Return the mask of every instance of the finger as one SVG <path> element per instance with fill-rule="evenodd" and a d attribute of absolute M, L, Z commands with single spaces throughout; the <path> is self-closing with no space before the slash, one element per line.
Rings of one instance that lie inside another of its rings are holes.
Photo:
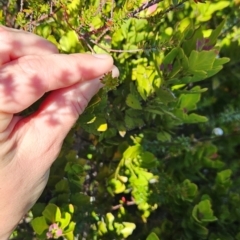
<path fill-rule="evenodd" d="M 19 139 L 24 147 L 22 149 L 21 159 L 23 159 L 25 164 L 29 166 L 32 164 L 36 166 L 28 169 L 35 169 L 36 172 L 40 169 L 47 170 L 56 158 L 61 148 L 63 140 L 87 105 L 91 99 L 103 85 L 99 79 L 88 81 L 76 84 L 67 88 L 57 90 L 50 93 L 41 105 L 37 112 L 25 119 L 21 120 L 15 131 L 21 132 L 18 136 L 24 135 L 24 139 Z M 35 161 L 33 162 L 25 162 L 27 158 L 23 156 L 24 153 L 33 154 Z M 112 77 L 119 77 L 119 71 L 115 65 L 112 69 Z M 29 139 L 34 139 L 38 148 L 34 150 L 31 146 L 32 142 L 29 142 Z M 43 144 L 36 143 L 40 139 Z M 41 159 L 43 155 L 45 159 Z M 32 174 L 37 174 L 37 172 Z"/>
<path fill-rule="evenodd" d="M 18 140 L 21 141 L 21 148 L 18 152 L 21 156 L 24 162 L 21 164 L 26 164 L 31 169 L 30 165 L 39 164 L 32 169 L 41 169 L 41 171 L 48 169 L 59 153 L 63 140 L 71 128 L 85 108 L 92 97 L 92 96 L 96 94 L 102 85 L 99 79 L 94 79 L 96 80 L 87 81 L 73 85 L 67 88 L 57 90 L 49 94 L 42 104 L 39 110 L 31 116 L 21 120 L 15 129 L 18 133 L 17 136 L 23 136 L 25 137 Z M 25 153 L 34 156 L 34 163 L 30 158 L 30 162 L 26 162 Z M 38 148 L 33 150 L 32 146 L 33 142 L 28 139 L 32 139 Z M 43 155 L 45 159 L 41 159 Z"/>
<path fill-rule="evenodd" d="M 77 54 L 69 55 L 51 54 L 53 55 L 37 56 L 29 56 L 20 58 L 8 64 L 6 64 L 0 68 L 0 112 L 15 114 L 25 109 L 41 97 L 47 92 L 61 88 L 64 88 L 83 81 L 96 78 L 111 70 L 113 66 L 113 59 L 107 55 L 94 56 L 89 54 Z"/>
<path fill-rule="evenodd" d="M 11 121 L 13 117 L 13 114 L 12 114 L 1 112 L 0 115 L 0 133 L 1 133 L 9 126 L 9 124 Z M 0 134 L 0 142 L 2 141 L 2 137 L 4 139 L 2 135 L 3 134 Z"/>
<path fill-rule="evenodd" d="M 32 55 L 44 55 L 52 53 L 58 53 L 58 50 L 56 46 L 52 43 L 48 41 L 43 38 L 31 33 L 20 30 L 13 29 L 2 26 L 0 26 L 0 66 L 12 60 L 19 58 L 23 56 Z"/>

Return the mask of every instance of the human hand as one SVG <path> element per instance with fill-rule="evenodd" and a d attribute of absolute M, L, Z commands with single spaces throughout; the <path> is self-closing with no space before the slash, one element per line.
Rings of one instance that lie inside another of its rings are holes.
<path fill-rule="evenodd" d="M 75 54 L 69 55 L 59 54 L 55 46 L 49 42 L 33 34 L 0 26 L 0 141 L 0 240 L 6 240 L 24 215 L 34 204 L 42 192 L 47 182 L 49 174 L 49 168 L 57 157 L 65 137 L 94 94 L 98 91 L 102 84 L 98 78 L 113 69 L 113 61 L 111 57 L 106 55 L 94 56 L 87 54 Z M 25 118 L 15 115 L 27 108 L 44 95 L 49 92 L 38 110 L 33 114 Z"/>

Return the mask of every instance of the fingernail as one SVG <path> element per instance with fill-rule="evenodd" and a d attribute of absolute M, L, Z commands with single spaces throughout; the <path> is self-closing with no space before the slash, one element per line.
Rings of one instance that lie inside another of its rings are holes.
<path fill-rule="evenodd" d="M 120 73 L 118 68 L 114 65 L 112 69 L 112 77 L 114 78 L 119 77 Z"/>
<path fill-rule="evenodd" d="M 101 59 L 106 59 L 112 56 L 109 55 L 107 54 L 93 54 L 94 57 Z"/>

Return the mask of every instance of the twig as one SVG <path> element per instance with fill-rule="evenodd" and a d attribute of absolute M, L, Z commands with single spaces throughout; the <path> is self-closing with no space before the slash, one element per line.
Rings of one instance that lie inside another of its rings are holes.
<path fill-rule="evenodd" d="M 107 48 L 99 44 L 95 41 L 91 39 L 90 38 L 90 42 L 91 42 L 96 45 L 100 48 L 106 51 L 107 52 L 113 52 L 120 53 L 127 52 L 132 53 L 136 52 L 143 51 L 143 49 L 139 49 L 125 50 L 119 50 L 115 49 Z"/>
<path fill-rule="evenodd" d="M 111 19 L 113 19 L 113 12 L 114 4 L 114 0 L 112 0 L 111 13 Z"/>
<path fill-rule="evenodd" d="M 149 48 L 142 48 L 134 49 L 126 50 L 122 50 L 107 48 L 103 46 L 95 41 L 91 39 L 89 41 L 96 45 L 100 48 L 107 52 L 125 53 L 133 53 L 147 51 L 155 51 L 161 49 L 157 47 Z M 167 49 L 165 48 L 161 48 L 162 51 L 163 49 L 163 51 Z"/>
<path fill-rule="evenodd" d="M 164 0 L 153 0 L 151 1 L 150 1 L 144 4 L 140 7 L 132 12 L 128 14 L 128 17 L 134 17 L 139 13 L 152 6 L 153 5 L 163 1 Z"/>
<path fill-rule="evenodd" d="M 98 29 L 84 34 L 81 37 L 84 39 L 88 38 L 93 34 L 95 34 L 101 32 L 101 34 L 97 40 L 95 41 L 92 40 L 93 43 L 97 45 L 104 50 L 110 52 L 128 52 L 126 51 L 128 50 L 120 51 L 122 50 L 107 49 L 99 45 L 98 44 L 99 41 L 105 34 L 107 32 L 110 30 L 109 25 L 105 24 L 105 25 Z M 148 2 L 136 10 L 127 15 L 129 16 L 127 17 L 135 17 L 135 15 L 148 8 L 153 5 L 162 1 L 164 0 L 154 0 L 149 2 Z M 183 1 L 175 5 L 172 5 L 164 11 L 159 13 L 162 16 L 174 10 L 189 0 L 183 0 Z M 128 51 L 129 52 L 134 52 L 141 51 L 141 49 L 137 49 L 139 50 Z"/>
<path fill-rule="evenodd" d="M 49 2 L 50 8 L 50 13 L 52 16 L 53 12 L 53 2 L 54 1 L 50 0 L 50 4 Z"/>
<path fill-rule="evenodd" d="M 96 40 L 97 43 L 101 40 L 104 35 L 111 29 L 107 28 L 100 34 L 100 35 Z"/>
<path fill-rule="evenodd" d="M 140 7 L 134 11 L 128 14 L 128 17 L 136 17 L 136 15 L 150 7 L 153 6 L 153 5 L 163 1 L 164 0 L 153 0 L 149 2 L 148 2 L 145 4 L 144 4 Z M 169 8 L 159 14 L 163 15 L 162 16 L 171 11 L 177 8 L 183 4 L 184 3 L 190 0 L 183 0 L 183 1 L 175 5 L 171 5 Z"/>
<path fill-rule="evenodd" d="M 171 5 L 169 8 L 162 12 L 161 13 L 162 16 L 170 12 L 171 11 L 175 10 L 176 9 L 186 2 L 190 0 L 183 0 L 183 1 L 175 5 Z"/>
<path fill-rule="evenodd" d="M 105 25 L 99 28 L 83 34 L 81 36 L 84 38 L 88 38 L 92 35 L 94 34 L 94 35 L 98 33 L 103 32 L 107 29 L 107 31 L 110 30 L 108 25 L 106 23 Z"/>
<path fill-rule="evenodd" d="M 20 12 L 24 11 L 23 10 L 24 0 L 21 0 L 20 3 Z"/>
<path fill-rule="evenodd" d="M 221 33 L 219 37 L 221 37 L 222 38 L 226 36 L 226 35 L 231 29 L 239 24 L 240 24 L 240 18 L 238 19 L 236 19 L 238 20 L 234 22 L 234 23 Z"/>
<path fill-rule="evenodd" d="M 31 12 L 30 17 L 29 24 L 30 22 L 29 27 L 29 32 L 32 32 L 33 31 L 33 27 L 32 22 L 33 14 Z"/>
<path fill-rule="evenodd" d="M 47 14 L 44 14 L 41 16 L 36 20 L 31 22 L 32 26 L 35 26 L 41 22 L 51 17 L 55 14 L 60 10 L 61 10 L 61 7 L 58 7 L 56 10 L 51 12 Z"/>

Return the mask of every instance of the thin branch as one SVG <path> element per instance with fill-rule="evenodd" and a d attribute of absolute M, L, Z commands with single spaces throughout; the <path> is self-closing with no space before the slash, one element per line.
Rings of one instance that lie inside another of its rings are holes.
<path fill-rule="evenodd" d="M 81 35 L 83 38 L 88 38 L 92 35 L 94 34 L 95 35 L 98 33 L 103 32 L 107 29 L 108 30 L 110 30 L 108 25 L 106 23 L 105 25 L 95 30 L 90 31 Z"/>
<path fill-rule="evenodd" d="M 144 4 L 140 7 L 134 11 L 128 14 L 128 17 L 136 17 L 136 15 L 152 6 L 155 4 L 156 4 L 163 1 L 164 0 L 154 0 L 150 1 Z M 175 5 L 171 5 L 169 8 L 159 14 L 163 15 L 162 16 L 171 11 L 174 10 L 179 7 L 184 3 L 190 0 L 183 0 L 183 1 Z"/>
<path fill-rule="evenodd" d="M 107 52 L 111 52 L 122 53 L 127 52 L 132 53 L 136 52 L 143 51 L 143 49 L 139 49 L 125 50 L 119 50 L 115 49 L 107 48 L 101 45 L 95 41 L 91 39 L 90 38 L 90 42 L 91 42 L 96 45 L 100 48 Z"/>
<path fill-rule="evenodd" d="M 111 19 L 113 19 L 113 14 L 114 4 L 114 0 L 112 0 L 111 13 L 110 17 L 111 15 Z"/>
<path fill-rule="evenodd" d="M 54 5 L 52 0 L 50 0 L 50 4 L 49 2 L 50 8 L 50 13 L 52 16 L 53 12 L 53 5 Z"/>
<path fill-rule="evenodd" d="M 170 12 L 171 11 L 172 11 L 178 8 L 184 4 L 184 3 L 190 1 L 188 0 L 183 0 L 183 1 L 175 5 L 171 5 L 169 8 L 162 12 L 161 13 L 162 16 Z"/>
<path fill-rule="evenodd" d="M 32 22 L 33 15 L 31 12 L 29 20 L 29 32 L 32 32 L 33 31 L 33 27 Z"/>
<path fill-rule="evenodd" d="M 101 0 L 99 4 L 98 9 L 94 15 L 95 16 L 96 16 L 100 13 L 101 13 L 103 8 L 106 3 L 106 0 Z"/>
<path fill-rule="evenodd" d="M 153 0 L 151 1 L 150 1 L 144 4 L 140 7 L 132 12 L 128 14 L 128 17 L 134 17 L 141 12 L 155 4 L 156 4 L 163 1 L 164 0 Z"/>
<path fill-rule="evenodd" d="M 234 22 L 234 23 L 221 33 L 219 37 L 223 38 L 223 37 L 227 36 L 226 35 L 231 29 L 239 24 L 240 24 L 240 18 L 238 19 Z"/>
<path fill-rule="evenodd" d="M 106 33 L 111 29 L 107 28 L 100 34 L 100 35 L 96 40 L 97 43 L 101 40 Z"/>
<path fill-rule="evenodd" d="M 20 3 L 20 12 L 24 11 L 23 10 L 24 0 L 21 0 Z"/>
<path fill-rule="evenodd" d="M 149 48 L 142 48 L 134 49 L 126 50 L 122 50 L 107 48 L 103 46 L 95 41 L 91 39 L 89 41 L 96 45 L 100 48 L 107 52 L 124 53 L 134 53 L 148 51 L 166 50 L 166 48 L 155 47 Z M 82 39 L 81 36 L 80 39 Z"/>
<path fill-rule="evenodd" d="M 44 14 L 41 16 L 36 20 L 31 22 L 32 26 L 35 26 L 41 22 L 47 20 L 49 18 L 50 18 L 60 10 L 61 10 L 61 7 L 58 7 L 56 10 L 51 12 L 47 14 Z"/>
<path fill-rule="evenodd" d="M 91 39 L 89 40 L 93 43 L 102 49 L 108 52 L 116 52 L 120 53 L 125 52 L 130 52 L 130 53 L 142 51 L 146 50 L 153 50 L 151 49 L 144 49 L 124 50 L 117 50 L 103 47 L 98 43 L 101 38 L 110 30 L 109 24 L 105 23 L 104 26 L 100 27 L 99 29 L 93 30 L 89 32 L 83 34 L 77 33 L 79 34 L 81 39 L 89 39 L 91 35 L 101 33 L 99 37 L 95 41 Z M 136 10 L 128 14 L 128 17 L 135 17 L 135 15 L 148 8 L 151 6 L 160 2 L 164 0 L 153 0 L 151 1 L 146 3 Z M 175 5 L 172 5 L 164 11 L 159 13 L 162 17 L 164 15 L 167 13 L 176 9 L 184 3 L 190 0 L 183 0 L 183 1 Z M 112 0 L 112 4 L 114 1 L 115 0 Z M 110 21 L 112 20 L 110 19 L 109 19 Z"/>

